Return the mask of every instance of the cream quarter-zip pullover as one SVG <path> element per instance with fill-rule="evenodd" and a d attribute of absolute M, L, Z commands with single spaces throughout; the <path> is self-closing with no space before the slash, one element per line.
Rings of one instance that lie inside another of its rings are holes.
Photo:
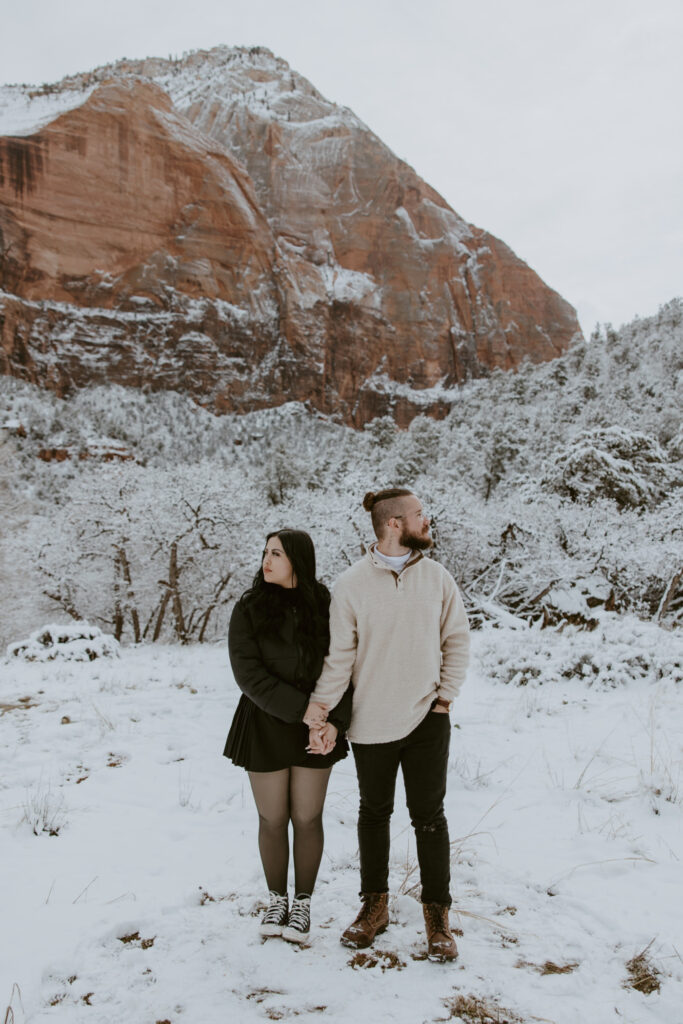
<path fill-rule="evenodd" d="M 456 696 L 465 677 L 469 651 L 469 627 L 461 595 L 451 575 L 438 563 L 416 552 L 398 575 L 376 557 L 373 545 L 365 556 L 340 575 L 333 589 L 330 611 L 330 649 L 311 699 L 330 708 L 337 705 L 351 680 L 354 686 L 352 715 L 347 737 L 356 743 L 381 743 L 403 738 L 415 728 L 428 712 L 432 701 L 440 696 L 450 700 Z"/>

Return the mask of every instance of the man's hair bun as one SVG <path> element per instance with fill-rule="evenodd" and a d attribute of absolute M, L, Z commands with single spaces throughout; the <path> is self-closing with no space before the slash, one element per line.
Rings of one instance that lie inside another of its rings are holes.
<path fill-rule="evenodd" d="M 412 491 L 406 488 L 396 487 L 390 487 L 376 492 L 368 491 L 363 498 L 363 506 L 365 510 L 371 513 L 373 528 L 379 539 L 384 530 L 384 524 L 392 517 L 402 517 L 403 507 L 398 499 L 413 495 Z"/>

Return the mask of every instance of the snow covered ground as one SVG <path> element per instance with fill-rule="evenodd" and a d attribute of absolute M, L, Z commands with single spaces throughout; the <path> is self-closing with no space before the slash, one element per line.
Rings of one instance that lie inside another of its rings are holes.
<path fill-rule="evenodd" d="M 256 818 L 245 774 L 220 756 L 237 695 L 224 645 L 122 648 L 121 655 L 87 662 L 28 663 L 12 657 L 0 663 L 0 758 L 3 950 L 0 966 L 0 1013 L 11 1004 L 16 1024 L 48 1022 L 211 1024 L 276 1020 L 429 1022 L 433 1021 L 677 1024 L 683 1020 L 682 664 L 680 636 L 632 619 L 606 615 L 593 633 L 488 626 L 474 636 L 474 664 L 454 713 L 448 803 L 453 853 L 454 923 L 461 931 L 459 961 L 447 967 L 425 961 L 422 916 L 412 890 L 417 881 L 414 846 L 399 784 L 392 836 L 392 923 L 369 957 L 357 957 L 339 944 L 339 934 L 357 907 L 356 783 L 351 757 L 334 768 L 326 811 L 326 849 L 314 901 L 313 943 L 307 950 L 258 936 L 258 915 L 265 892 L 256 845 Z M 630 988 L 628 962 L 645 951 L 639 965 L 650 965 L 650 994 Z"/>

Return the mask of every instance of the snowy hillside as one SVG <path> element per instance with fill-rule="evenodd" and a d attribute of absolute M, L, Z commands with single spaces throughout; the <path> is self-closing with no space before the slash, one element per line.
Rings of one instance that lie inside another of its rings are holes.
<path fill-rule="evenodd" d="M 615 331 L 608 327 L 558 360 L 514 374 L 498 373 L 462 388 L 452 413 L 442 423 L 420 416 L 402 433 L 389 418 L 377 418 L 362 431 L 353 431 L 296 404 L 246 415 L 217 417 L 175 394 L 146 395 L 116 387 L 84 390 L 67 402 L 12 379 L 0 379 L 0 492 L 4 526 L 0 546 L 3 580 L 0 638 L 7 643 L 55 616 L 84 616 L 123 639 L 209 639 L 224 636 L 230 605 L 252 574 L 265 531 L 286 524 L 308 527 L 316 540 L 321 572 L 328 582 L 360 554 L 371 533 L 359 501 L 367 488 L 406 480 L 417 490 L 434 517 L 437 555 L 457 577 L 475 623 L 511 613 L 526 621 L 592 623 L 594 607 L 628 611 L 671 625 L 681 621 L 683 435 L 681 425 L 683 304 L 677 299 L 655 316 Z M 181 622 L 170 613 L 169 584 L 184 608 Z"/>
<path fill-rule="evenodd" d="M 371 952 L 354 954 L 339 944 L 339 933 L 355 915 L 358 874 L 355 826 L 357 791 L 351 758 L 334 767 L 326 809 L 326 850 L 313 905 L 313 943 L 309 950 L 258 937 L 258 918 L 265 894 L 256 849 L 256 818 L 245 774 L 220 756 L 237 695 L 223 645 L 143 646 L 92 661 L 28 662 L 14 656 L 0 665 L 3 797 L 0 832 L 5 870 L 0 881 L 6 942 L 0 967 L 0 998 L 12 1007 L 14 1024 L 149 1022 L 176 1024 L 247 1024 L 271 1020 L 413 1023 L 452 1020 L 467 1024 L 579 1024 L 617 1020 L 635 1024 L 676 1024 L 683 998 L 681 752 L 683 661 L 670 631 L 603 612 L 597 631 L 485 628 L 475 634 L 473 666 L 454 712 L 447 810 L 451 825 L 454 910 L 461 958 L 451 967 L 426 962 L 422 915 L 413 893 L 417 878 L 412 832 L 401 798 L 392 823 L 391 924 Z"/>

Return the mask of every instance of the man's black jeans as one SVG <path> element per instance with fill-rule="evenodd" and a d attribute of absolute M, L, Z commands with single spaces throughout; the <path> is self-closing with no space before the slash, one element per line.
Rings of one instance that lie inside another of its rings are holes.
<path fill-rule="evenodd" d="M 450 849 L 448 827 L 443 807 L 446 790 L 447 767 L 451 728 L 448 714 L 430 711 L 422 722 L 407 736 L 399 740 L 377 744 L 352 744 L 360 791 L 360 805 L 358 825 L 362 893 L 382 893 L 388 891 L 390 835 L 390 818 L 393 811 L 395 787 L 399 764 L 402 770 L 408 808 L 415 833 L 422 888 L 422 903 L 437 903 L 450 906 Z"/>

